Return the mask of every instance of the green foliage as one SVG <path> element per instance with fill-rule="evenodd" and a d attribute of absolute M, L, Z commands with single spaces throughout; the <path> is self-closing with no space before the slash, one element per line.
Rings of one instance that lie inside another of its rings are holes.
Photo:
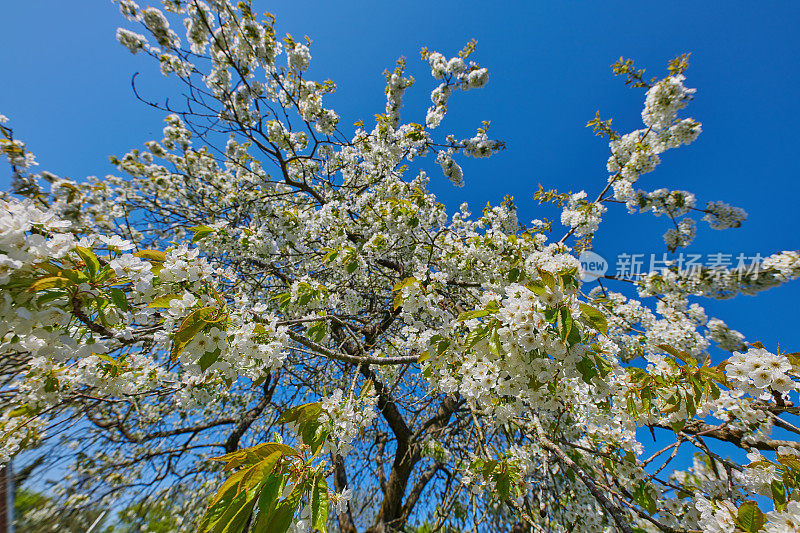
<path fill-rule="evenodd" d="M 302 502 L 310 506 L 310 519 L 313 527 L 323 533 L 327 532 L 328 505 L 329 499 L 327 482 L 323 473 L 324 463 L 313 467 L 312 462 L 319 452 L 328 434 L 320 431 L 319 417 L 322 411 L 320 402 L 295 407 L 284 412 L 277 422 L 284 424 L 297 424 L 298 434 L 304 441 L 299 450 L 280 442 L 271 442 L 233 452 L 212 460 L 226 463 L 222 471 L 233 473 L 223 482 L 210 502 L 208 509 L 200 523 L 198 531 L 202 533 L 236 533 L 244 531 L 246 524 L 253 523 L 249 531 L 253 533 L 281 533 L 287 530 Z M 308 448 L 312 454 L 309 458 L 304 452 Z"/>
<path fill-rule="evenodd" d="M 173 360 L 177 358 L 189 342 L 201 331 L 208 325 L 219 321 L 219 317 L 215 317 L 216 307 L 204 307 L 195 310 L 183 319 L 173 338 L 173 346 L 171 356 Z"/>
<path fill-rule="evenodd" d="M 191 242 L 195 243 L 207 236 L 215 231 L 215 229 L 204 225 L 199 226 L 195 226 L 188 229 L 194 232 Z"/>
<path fill-rule="evenodd" d="M 597 111 L 595 118 L 586 123 L 586 127 L 592 127 L 596 136 L 602 137 L 606 136 L 611 140 L 617 140 L 622 137 L 611 127 L 612 119 L 601 120 L 599 111 Z"/>
<path fill-rule="evenodd" d="M 559 193 L 554 189 L 545 190 L 541 184 L 538 184 L 538 189 L 534 193 L 534 199 L 540 203 L 538 204 L 548 203 L 552 203 L 561 208 L 565 202 L 567 202 L 572 194 L 571 192 L 563 193 Z"/>
<path fill-rule="evenodd" d="M 160 500 L 153 502 L 144 502 L 132 504 L 118 513 L 118 519 L 113 529 L 113 533 L 127 533 L 133 531 L 141 531 L 151 533 L 170 533 L 178 529 L 178 521 L 171 506 L 172 502 Z"/>
<path fill-rule="evenodd" d="M 308 463 L 303 464 L 302 456 L 296 449 L 281 443 L 266 443 L 255 447 L 237 451 L 214 459 L 226 463 L 224 471 L 236 470 L 220 487 L 210 503 L 207 511 L 199 525 L 198 531 L 202 533 L 241 533 L 256 514 L 252 533 L 282 533 L 287 530 L 302 498 L 310 487 L 309 476 L 317 474 Z M 286 497 L 281 498 L 285 487 L 292 487 Z M 322 498 L 317 494 L 318 508 Z"/>
<path fill-rule="evenodd" d="M 320 416 L 322 413 L 322 404 L 319 402 L 315 402 L 298 406 L 285 411 L 279 418 L 277 423 L 282 424 L 287 424 L 291 423 L 296 424 L 297 435 L 302 439 L 302 442 L 310 448 L 312 454 L 317 455 L 328 436 L 328 432 L 323 429 L 319 421 Z"/>
<path fill-rule="evenodd" d="M 18 487 L 15 492 L 14 506 L 15 528 L 15 533 L 85 533 L 88 527 L 103 513 L 104 509 L 90 504 L 80 511 L 63 512 L 51 497 L 42 492 L 23 487 Z M 106 514 L 94 529 L 95 533 L 114 533 L 114 525 L 106 525 L 110 518 Z M 42 513 L 46 516 L 52 516 L 55 520 L 43 520 L 35 515 Z M 154 529 L 153 533 L 161 533 Z"/>
<path fill-rule="evenodd" d="M 655 82 L 656 78 L 653 78 L 648 82 L 644 80 L 645 69 L 641 69 L 637 70 L 632 59 L 627 59 L 620 57 L 618 61 L 611 65 L 612 70 L 615 76 L 624 75 L 625 77 L 625 84 L 638 88 L 648 88 Z"/>
<path fill-rule="evenodd" d="M 688 59 L 691 54 L 689 53 L 679 55 L 668 62 L 668 70 L 670 75 L 674 75 L 681 74 L 689 67 Z"/>
<path fill-rule="evenodd" d="M 764 513 L 759 508 L 756 502 L 752 501 L 746 501 L 739 506 L 737 520 L 738 524 L 746 533 L 756 533 L 761 530 L 766 520 Z"/>
<path fill-rule="evenodd" d="M 649 413 L 652 406 L 660 405 L 662 414 L 675 413 L 685 406 L 688 419 L 679 421 L 672 427 L 677 433 L 684 428 L 686 423 L 694 417 L 697 411 L 697 407 L 704 398 L 720 398 L 720 385 L 729 385 L 722 370 L 716 367 L 710 367 L 707 359 L 702 365 L 690 354 L 664 344 L 657 346 L 673 357 L 667 357 L 666 361 L 674 371 L 669 377 L 649 374 L 640 368 L 629 367 L 628 371 L 634 385 L 628 393 L 627 411 L 636 418 L 640 413 L 636 403 L 641 406 L 641 412 Z"/>

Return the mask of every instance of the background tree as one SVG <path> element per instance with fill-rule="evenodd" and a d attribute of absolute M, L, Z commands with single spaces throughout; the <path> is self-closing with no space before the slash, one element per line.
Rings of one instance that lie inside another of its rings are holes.
<path fill-rule="evenodd" d="M 697 231 L 695 215 L 717 230 L 740 226 L 745 212 L 715 200 L 700 205 L 690 191 L 635 189 L 640 177 L 654 170 L 666 151 L 691 143 L 702 131 L 698 120 L 678 117 L 695 93 L 685 86 L 686 56 L 670 61 L 666 78 L 649 78 L 629 60 L 619 59 L 613 71 L 646 93 L 641 129 L 620 133 L 599 115 L 588 124 L 609 142 L 608 172 L 593 195 L 540 189 L 535 198 L 562 207 L 562 233 L 547 219 L 521 225 L 511 198 L 473 218 L 466 205 L 452 216 L 428 189 L 427 157 L 457 186 L 465 184 L 459 157 L 488 157 L 503 147 L 484 122 L 469 139 L 437 134 L 451 95 L 486 85 L 489 71 L 473 61 L 474 41 L 452 57 L 422 49 L 436 83 L 424 123 L 401 121 L 402 96 L 413 84 L 402 58 L 386 75 L 386 105 L 370 128 L 361 122 L 349 133 L 324 101 L 336 84 L 309 80 L 310 40 L 277 39 L 272 15 L 258 15 L 249 3 L 164 1 L 162 10 L 122 0 L 121 12 L 143 34 L 120 28 L 116 37 L 133 53 L 147 54 L 182 84 L 183 102 L 146 102 L 167 112 L 163 138 L 113 160 L 124 176 L 73 182 L 47 172 L 33 173 L 34 158 L 5 120 L 0 131 L 13 174 L 13 194 L 4 194 L 0 216 L 0 258 L 3 412 L 0 421 L 4 461 L 21 452 L 41 470 L 64 470 L 63 480 L 46 495 L 53 514 L 109 507 L 124 509 L 122 522 L 168 530 L 237 531 L 327 530 L 384 532 L 401 530 L 598 531 L 786 530 L 800 519 L 794 394 L 800 363 L 795 353 L 770 352 L 706 313 L 697 301 L 765 290 L 799 276 L 800 254 L 786 251 L 738 268 L 662 269 L 636 279 L 589 282 L 577 256 L 589 248 L 607 210 L 623 203 L 630 210 L 663 215 L 674 223 L 663 237 L 670 252 L 688 245 Z M 679 451 L 697 455 L 688 471 L 671 467 Z M 712 365 L 712 344 L 735 355 Z M 186 28 L 184 41 L 173 28 Z"/>

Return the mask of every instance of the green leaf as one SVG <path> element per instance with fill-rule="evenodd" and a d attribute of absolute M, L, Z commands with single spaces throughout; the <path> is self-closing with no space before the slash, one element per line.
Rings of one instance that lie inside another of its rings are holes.
<path fill-rule="evenodd" d="M 358 267 L 358 261 L 350 261 L 346 266 L 346 270 L 347 274 L 352 274 Z"/>
<path fill-rule="evenodd" d="M 213 515 L 219 517 L 214 521 L 208 523 L 205 528 L 200 528 L 200 532 L 228 533 L 241 532 L 245 521 L 252 511 L 254 505 L 258 487 L 253 487 L 248 491 L 235 492 L 235 487 L 232 499 L 221 502 L 227 505 L 221 506 L 218 512 Z M 243 513 L 246 515 L 244 520 L 241 519 Z"/>
<path fill-rule="evenodd" d="M 255 485 L 261 485 L 273 471 L 276 465 L 283 456 L 282 451 L 276 450 L 261 461 L 243 470 L 246 472 L 244 476 L 240 481 L 238 486 L 240 490 L 246 490 Z"/>
<path fill-rule="evenodd" d="M 582 303 L 578 305 L 582 312 L 595 329 L 606 335 L 608 329 L 607 319 L 604 314 L 595 308 L 589 305 Z"/>
<path fill-rule="evenodd" d="M 215 310 L 215 307 L 204 307 L 195 310 L 186 317 L 182 322 L 178 330 L 173 337 L 173 347 L 171 357 L 173 360 L 178 357 L 188 343 L 209 323 L 208 319 Z"/>
<path fill-rule="evenodd" d="M 170 302 L 176 299 L 180 300 L 182 297 L 181 295 L 173 294 L 169 294 L 156 298 L 147 305 L 148 308 L 171 308 Z"/>
<path fill-rule="evenodd" d="M 215 533 L 242 533 L 252 514 L 256 501 L 256 494 L 248 495 L 245 502 L 225 526 L 220 529 L 219 525 L 214 529 Z"/>
<path fill-rule="evenodd" d="M 202 226 L 198 226 L 187 228 L 195 233 L 194 234 L 191 240 L 192 243 L 195 243 L 209 234 L 215 231 L 214 228 L 204 225 L 200 225 Z"/>
<path fill-rule="evenodd" d="M 32 265 L 37 268 L 41 269 L 50 274 L 55 276 L 59 275 L 62 269 L 55 265 L 51 263 L 47 262 L 42 262 Z"/>
<path fill-rule="evenodd" d="M 63 290 L 57 290 L 53 291 L 49 291 L 45 292 L 39 294 L 36 301 L 40 305 L 53 301 L 57 299 L 62 298 L 67 296 L 67 292 Z"/>
<path fill-rule="evenodd" d="M 223 503 L 222 508 L 227 509 L 234 497 L 239 492 L 238 488 L 241 481 L 247 472 L 247 470 L 241 470 L 228 477 L 222 484 L 209 504 L 209 511 L 218 506 L 218 504 Z M 221 516 L 221 512 L 217 514 Z"/>
<path fill-rule="evenodd" d="M 327 248 L 322 248 L 324 249 L 322 250 L 327 252 L 323 258 L 323 262 L 327 263 L 332 261 L 335 260 L 338 255 L 338 250 Z"/>
<path fill-rule="evenodd" d="M 652 393 L 650 387 L 646 387 L 640 392 L 640 396 L 642 405 L 642 412 L 648 414 L 650 413 L 651 405 L 651 395 Z"/>
<path fill-rule="evenodd" d="M 573 320 L 571 315 L 569 309 L 565 307 L 561 307 L 557 315 L 557 325 L 561 339 L 566 341 L 572 328 Z"/>
<path fill-rule="evenodd" d="M 94 279 L 99 271 L 100 265 L 98 258 L 90 249 L 76 245 L 75 249 L 78 254 L 86 265 L 87 270 L 90 279 Z"/>
<path fill-rule="evenodd" d="M 647 484 L 643 482 L 636 487 L 633 493 L 634 500 L 650 514 L 654 514 L 656 511 L 656 502 L 648 489 Z"/>
<path fill-rule="evenodd" d="M 612 365 L 601 355 L 596 353 L 594 356 L 594 360 L 599 372 L 601 377 L 605 378 L 612 370 Z"/>
<path fill-rule="evenodd" d="M 319 401 L 294 407 L 282 413 L 277 422 L 281 424 L 286 423 L 296 423 L 298 427 L 297 432 L 303 442 L 310 447 L 313 454 L 316 454 L 327 438 L 328 432 L 320 431 L 319 417 L 322 411 L 322 405 Z"/>
<path fill-rule="evenodd" d="M 682 419 L 674 421 L 670 425 L 670 426 L 676 434 L 682 431 L 684 428 L 686 424 L 687 420 L 683 419 Z"/>
<path fill-rule="evenodd" d="M 495 480 L 495 484 L 497 491 L 499 495 L 503 501 L 507 500 L 510 496 L 511 488 L 511 474 L 508 472 L 503 472 L 498 474 Z"/>
<path fill-rule="evenodd" d="M 784 508 L 788 500 L 786 492 L 786 488 L 783 483 L 778 480 L 774 480 L 771 484 L 771 492 L 773 500 L 775 504 L 776 509 L 780 510 Z"/>
<path fill-rule="evenodd" d="M 58 390 L 58 386 L 59 384 L 58 379 L 53 376 L 46 376 L 44 383 L 44 392 L 54 392 Z"/>
<path fill-rule="evenodd" d="M 488 480 L 496 467 L 499 465 L 499 461 L 495 459 L 491 459 L 493 460 L 488 460 L 483 464 L 481 469 L 484 480 Z"/>
<path fill-rule="evenodd" d="M 252 528 L 253 533 L 257 533 L 269 531 L 269 520 L 276 507 L 286 480 L 285 476 L 274 473 L 269 476 L 261 490 L 258 500 L 258 514 Z"/>
<path fill-rule="evenodd" d="M 684 396 L 685 397 L 686 407 L 688 418 L 693 418 L 696 413 L 696 405 L 694 400 L 694 396 L 688 391 Z"/>
<path fill-rule="evenodd" d="M 556 280 L 552 273 L 546 270 L 538 269 L 538 272 L 541 278 L 541 281 L 547 286 L 551 288 L 551 289 L 555 287 Z"/>
<path fill-rule="evenodd" d="M 36 280 L 28 289 L 28 291 L 33 292 L 54 288 L 65 288 L 74 285 L 75 283 L 65 277 L 55 276 L 47 277 Z"/>
<path fill-rule="evenodd" d="M 260 489 L 265 483 L 281 456 L 281 452 L 276 451 L 264 460 L 248 468 L 240 470 L 232 475 L 224 482 L 211 502 L 208 509 L 199 526 L 199 532 L 230 533 L 237 533 L 242 531 L 252 513 Z"/>
<path fill-rule="evenodd" d="M 62 270 L 60 275 L 68 279 L 74 283 L 79 284 L 85 282 L 89 280 L 88 276 L 84 273 L 78 270 L 71 269 L 69 270 Z"/>
<path fill-rule="evenodd" d="M 717 382 L 724 383 L 726 378 L 723 372 L 716 368 L 710 367 L 701 367 L 700 371 L 702 375 Z"/>
<path fill-rule="evenodd" d="M 794 470 L 800 471 L 800 456 L 792 455 L 777 455 L 777 461 L 781 464 L 785 466 Z"/>
<path fill-rule="evenodd" d="M 576 363 L 576 367 L 581 375 L 583 380 L 587 383 L 591 383 L 593 377 L 597 376 L 597 369 L 595 365 L 591 359 L 585 357 Z"/>
<path fill-rule="evenodd" d="M 431 344 L 435 345 L 435 355 L 442 355 L 451 345 L 451 340 L 447 339 L 440 335 L 434 335 L 430 340 Z"/>
<path fill-rule="evenodd" d="M 273 442 L 260 444 L 256 446 L 235 451 L 218 457 L 210 458 L 211 460 L 228 463 L 225 470 L 238 467 L 244 464 L 255 464 L 268 457 L 278 451 L 284 455 L 300 457 L 300 455 L 295 449 L 290 446 L 281 443 Z"/>
<path fill-rule="evenodd" d="M 313 402 L 288 409 L 281 414 L 276 423 L 283 424 L 293 422 L 298 422 L 298 423 L 318 418 L 322 410 L 322 402 Z"/>
<path fill-rule="evenodd" d="M 312 490 L 311 499 L 311 525 L 312 529 L 316 529 L 323 533 L 327 533 L 328 503 L 328 486 L 324 477 L 320 474 L 317 478 Z"/>
<path fill-rule="evenodd" d="M 124 311 L 129 310 L 129 304 L 125 292 L 118 288 L 110 288 L 109 291 L 109 295 L 111 300 L 116 307 Z"/>
<path fill-rule="evenodd" d="M 694 373 L 687 371 L 687 379 L 691 384 L 694 395 L 698 400 L 702 398 L 704 387 L 704 382 L 701 373 L 698 371 Z"/>
<path fill-rule="evenodd" d="M 546 291 L 544 284 L 538 281 L 532 281 L 525 284 L 526 289 L 527 288 L 537 295 L 543 295 Z"/>
<path fill-rule="evenodd" d="M 166 259 L 165 253 L 163 251 L 155 250 L 143 250 L 132 254 L 135 256 L 149 261 L 164 262 Z"/>
<path fill-rule="evenodd" d="M 495 355 L 501 355 L 502 351 L 501 343 L 499 337 L 498 328 L 494 327 L 490 336 L 489 335 L 488 345 L 490 352 Z"/>
<path fill-rule="evenodd" d="M 200 521 L 198 527 L 198 532 L 203 533 L 213 531 L 214 526 L 219 523 L 222 517 L 231 505 L 236 494 L 235 488 L 228 488 L 220 499 L 220 504 L 218 505 L 210 506 Z"/>
<path fill-rule="evenodd" d="M 634 418 L 638 416 L 638 411 L 636 407 L 635 400 L 632 394 L 627 396 L 626 403 L 627 410 L 630 415 Z"/>
<path fill-rule="evenodd" d="M 286 499 L 278 503 L 273 513 L 269 522 L 270 528 L 268 533 L 285 533 L 291 524 L 292 520 L 302 496 L 306 489 L 307 482 L 296 484 L 289 495 Z"/>
<path fill-rule="evenodd" d="M 579 323 L 573 322 L 571 329 L 566 339 L 568 345 L 573 346 L 581 342 L 582 338 L 582 334 L 578 324 Z"/>
<path fill-rule="evenodd" d="M 368 378 L 364 383 L 358 395 L 358 399 L 362 399 L 368 395 L 374 388 L 374 384 L 372 378 Z"/>
<path fill-rule="evenodd" d="M 483 326 L 473 330 L 469 331 L 464 339 L 464 344 L 467 348 L 471 348 L 487 335 L 488 331 L 487 327 Z"/>
<path fill-rule="evenodd" d="M 574 272 L 571 268 L 570 271 L 558 273 L 558 282 L 560 287 L 566 289 L 576 285 L 576 279 L 574 275 Z"/>
<path fill-rule="evenodd" d="M 658 347 L 673 356 L 681 360 L 686 364 L 696 367 L 697 365 L 697 361 L 694 357 L 687 353 L 676 349 L 671 346 L 664 344 L 659 344 Z"/>
<path fill-rule="evenodd" d="M 200 371 L 205 371 L 217 361 L 221 352 L 219 348 L 218 348 L 211 352 L 205 352 L 198 360 L 198 364 L 202 370 Z"/>
<path fill-rule="evenodd" d="M 220 518 L 228 512 L 239 494 L 259 488 L 264 484 L 280 458 L 282 454 L 276 451 L 261 462 L 233 474 L 224 482 L 211 502 L 203 522 L 207 522 L 210 527 L 216 524 Z"/>
<path fill-rule="evenodd" d="M 478 318 L 489 315 L 491 313 L 485 309 L 478 309 L 476 310 L 468 311 L 460 313 L 457 318 L 457 322 L 463 322 L 474 318 Z"/>
<path fill-rule="evenodd" d="M 678 392 L 668 398 L 666 401 L 666 408 L 664 409 L 664 413 L 669 414 L 675 412 L 677 412 L 680 407 L 681 403 L 681 396 Z"/>
<path fill-rule="evenodd" d="M 307 424 L 302 428 L 301 437 L 303 443 L 308 445 L 312 454 L 316 456 L 328 439 L 330 432 L 322 428 L 317 422 Z"/>
<path fill-rule="evenodd" d="M 416 278 L 412 277 L 408 277 L 394 285 L 392 291 L 399 291 L 404 288 L 409 287 L 413 285 L 417 282 Z"/>
<path fill-rule="evenodd" d="M 747 501 L 742 503 L 738 511 L 738 521 L 740 526 L 748 533 L 756 533 L 762 528 L 765 523 L 765 515 L 759 508 L 755 501 Z"/>
<path fill-rule="evenodd" d="M 28 404 L 24 404 L 8 412 L 7 415 L 9 418 L 20 417 L 18 416 L 28 415 L 34 412 Z"/>
<path fill-rule="evenodd" d="M 328 329 L 327 325 L 323 320 L 308 329 L 308 333 L 311 338 L 314 342 L 321 342 L 324 338 L 327 333 Z"/>

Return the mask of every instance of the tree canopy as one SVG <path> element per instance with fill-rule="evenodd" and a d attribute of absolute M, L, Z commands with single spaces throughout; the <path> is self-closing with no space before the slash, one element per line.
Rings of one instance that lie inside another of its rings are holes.
<path fill-rule="evenodd" d="M 592 270 L 592 243 L 609 208 L 663 216 L 671 226 L 662 237 L 669 253 L 687 247 L 698 231 L 735 229 L 747 219 L 744 210 L 682 190 L 638 188 L 668 152 L 692 143 L 702 131 L 700 121 L 683 116 L 696 91 L 687 86 L 688 55 L 669 60 L 664 77 L 650 78 L 629 59 L 619 58 L 612 71 L 643 96 L 642 128 L 622 133 L 599 114 L 587 124 L 608 144 L 609 156 L 596 191 L 562 192 L 540 186 L 535 199 L 561 208 L 560 224 L 543 218 L 522 224 L 512 197 L 473 215 L 466 204 L 449 211 L 428 188 L 430 180 L 446 179 L 464 187 L 463 157 L 487 158 L 504 148 L 484 121 L 468 139 L 440 132 L 450 99 L 489 82 L 489 70 L 477 63 L 474 40 L 452 57 L 422 48 L 434 83 L 424 123 L 404 122 L 403 96 L 415 83 L 402 58 L 386 73 L 386 104 L 372 123 L 346 127 L 324 101 L 337 84 L 308 79 L 312 42 L 275 34 L 275 16 L 259 13 L 249 2 L 164 0 L 162 9 L 117 1 L 128 26 L 117 31 L 118 41 L 133 53 L 146 55 L 180 84 L 183 100 L 145 103 L 165 111 L 164 137 L 112 160 L 120 175 L 74 181 L 37 169 L 35 158 L 6 117 L 0 116 L 0 146 L 13 172 L 12 191 L 0 194 L 0 461 L 29 465 L 31 472 L 60 472 L 58 482 L 45 493 L 26 488 L 24 525 L 34 531 L 62 531 L 57 516 L 98 517 L 98 509 L 114 509 L 119 527 L 129 531 L 277 532 L 506 531 L 584 532 L 796 531 L 800 526 L 800 448 L 796 401 L 800 354 L 768 348 L 706 313 L 701 301 L 757 293 L 800 277 L 800 252 L 781 250 L 756 263 L 683 269 L 675 263 L 632 278 Z M 674 466 L 679 453 L 695 457 L 687 470 Z"/>

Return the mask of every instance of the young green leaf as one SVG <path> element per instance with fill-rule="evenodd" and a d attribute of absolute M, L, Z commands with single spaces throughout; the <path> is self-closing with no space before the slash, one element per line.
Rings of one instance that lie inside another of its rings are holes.
<path fill-rule="evenodd" d="M 738 508 L 738 521 L 743 530 L 749 533 L 758 533 L 766 522 L 764 513 L 759 508 L 755 501 L 746 501 Z"/>
<path fill-rule="evenodd" d="M 312 490 L 311 497 L 311 527 L 318 530 L 322 533 L 327 533 L 328 503 L 328 486 L 324 477 L 321 474 L 316 477 Z"/>
<path fill-rule="evenodd" d="M 97 257 L 90 249 L 76 245 L 75 249 L 78 254 L 86 265 L 87 270 L 90 279 L 95 279 L 100 267 L 99 261 Z"/>

